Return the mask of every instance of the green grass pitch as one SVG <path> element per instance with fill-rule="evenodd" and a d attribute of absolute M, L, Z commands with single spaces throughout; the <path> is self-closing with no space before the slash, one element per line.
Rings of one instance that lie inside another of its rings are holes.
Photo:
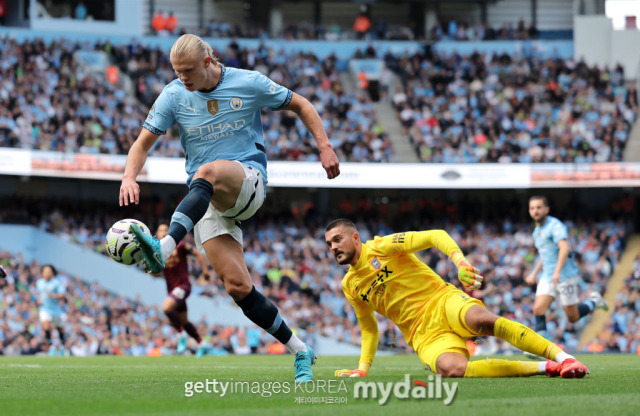
<path fill-rule="evenodd" d="M 579 380 L 538 377 L 515 379 L 451 379 L 442 381 L 459 383 L 456 397 L 448 407 L 441 400 L 393 398 L 382 408 L 375 399 L 355 399 L 353 386 L 357 379 L 341 379 L 347 391 L 337 383 L 332 387 L 326 384 L 324 392 L 296 392 L 291 385 L 289 393 L 280 392 L 268 398 L 249 393 L 229 393 L 223 398 L 218 394 L 205 392 L 185 398 L 185 382 L 212 380 L 268 383 L 293 381 L 292 356 L 207 357 L 200 359 L 185 357 L 138 358 L 132 357 L 58 358 L 32 357 L 0 357 L 0 416 L 69 415 L 199 415 L 282 415 L 292 414 L 340 416 L 391 414 L 424 415 L 564 415 L 576 416 L 593 415 L 640 415 L 640 356 L 626 355 L 585 355 L 578 357 L 591 369 L 591 375 Z M 406 374 L 410 374 L 412 380 L 428 381 L 429 374 L 414 355 L 378 357 L 366 381 L 383 382 L 401 382 Z M 314 368 L 316 379 L 334 380 L 334 369 L 355 367 L 358 357 L 320 357 Z M 348 403 L 304 403 L 306 397 L 330 398 L 337 401 L 345 397 Z"/>

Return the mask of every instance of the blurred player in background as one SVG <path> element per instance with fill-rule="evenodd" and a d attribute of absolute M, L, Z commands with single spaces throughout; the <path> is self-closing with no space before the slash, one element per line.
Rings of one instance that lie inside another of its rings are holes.
<path fill-rule="evenodd" d="M 56 351 L 52 341 L 51 331 L 55 325 L 57 329 L 60 341 L 60 355 L 64 355 L 65 351 L 65 335 L 62 326 L 65 319 L 65 315 L 61 303 L 66 296 L 66 289 L 61 280 L 57 276 L 57 272 L 53 265 L 43 265 L 41 268 L 41 278 L 36 281 L 36 288 L 37 302 L 39 306 L 39 318 L 47 340 L 50 346 L 49 355 L 55 355 Z"/>
<path fill-rule="evenodd" d="M 189 191 L 172 216 L 167 236 L 160 240 L 149 237 L 134 225 L 131 229 L 140 245 L 148 268 L 153 273 L 160 273 L 175 247 L 190 230 L 194 229 L 196 244 L 207 256 L 216 274 L 223 282 L 227 291 L 249 319 L 268 332 L 295 354 L 296 382 L 310 381 L 313 377 L 311 366 L 316 360 L 313 350 L 296 337 L 282 319 L 276 306 L 253 286 L 244 258 L 242 233 L 239 223 L 253 216 L 264 202 L 267 178 L 266 157 L 260 112 L 264 106 L 277 110 L 287 109 L 295 112 L 316 140 L 320 160 L 329 180 L 339 175 L 339 164 L 317 111 L 307 99 L 277 84 L 261 73 L 223 66 L 214 56 L 211 46 L 195 35 L 188 34 L 180 37 L 171 48 L 170 60 L 178 78 L 166 86 L 153 105 L 138 138 L 129 151 L 119 197 L 120 205 L 139 202 L 140 187 L 135 181 L 145 162 L 148 152 L 161 135 L 177 123 L 186 158 Z"/>
<path fill-rule="evenodd" d="M 200 357 L 206 353 L 207 345 L 199 335 L 195 326 L 189 321 L 186 301 L 191 292 L 191 285 L 189 278 L 188 256 L 195 256 L 201 266 L 203 279 L 209 280 L 210 276 L 205 258 L 200 254 L 196 248 L 189 243 L 182 241 L 176 247 L 167 261 L 163 272 L 166 282 L 168 295 L 162 303 L 162 309 L 175 329 L 180 335 L 177 350 L 178 355 L 187 350 L 187 337 L 183 335 L 183 330 L 199 344 L 196 355 Z M 161 223 L 157 230 L 156 235 L 159 240 L 167 235 L 169 227 L 166 223 Z"/>
<path fill-rule="evenodd" d="M 481 287 L 483 279 L 478 270 L 469 264 L 455 241 L 445 231 L 439 230 L 400 233 L 381 237 L 362 243 L 355 225 L 347 219 L 337 219 L 329 224 L 325 231 L 326 243 L 340 265 L 351 265 L 342 281 L 343 290 L 347 299 L 354 308 L 362 334 L 361 354 L 358 370 L 336 370 L 336 376 L 359 377 L 366 376 L 377 350 L 379 334 L 374 311 L 392 320 L 402 332 L 407 342 L 416 352 L 427 369 L 446 377 L 521 377 L 545 374 L 551 377 L 583 378 L 589 371 L 584 365 L 552 343 L 525 326 L 487 311 L 483 303 L 446 282 L 430 268 L 419 260 L 413 253 L 435 246 L 450 258 L 458 269 L 458 277 L 464 287 L 476 289 Z M 481 335 L 494 335 L 519 348 L 547 358 L 545 362 L 526 362 L 491 359 L 469 362 L 470 354 L 466 347 L 466 339 Z"/>
<path fill-rule="evenodd" d="M 525 282 L 531 285 L 537 284 L 533 310 L 535 317 L 535 331 L 545 337 L 549 338 L 546 328 L 546 313 L 554 299 L 558 298 L 566 313 L 569 321 L 573 323 L 592 312 L 597 308 L 608 310 L 608 304 L 600 294 L 594 290 L 582 304 L 579 300 L 579 295 L 581 279 L 579 269 L 568 243 L 568 231 L 566 226 L 558 219 L 549 215 L 549 206 L 547 198 L 543 196 L 532 196 L 529 201 L 529 213 L 536 225 L 533 234 L 534 243 L 539 255 L 539 261 L 529 275 L 525 278 Z"/>

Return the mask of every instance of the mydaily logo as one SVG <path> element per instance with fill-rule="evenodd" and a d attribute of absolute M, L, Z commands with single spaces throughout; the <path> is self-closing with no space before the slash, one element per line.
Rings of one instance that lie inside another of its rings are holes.
<path fill-rule="evenodd" d="M 266 398 L 278 395 L 294 395 L 294 404 L 347 404 L 351 395 L 357 400 L 368 399 L 377 400 L 379 405 L 383 406 L 387 404 L 392 397 L 402 400 L 410 399 L 415 400 L 442 400 L 444 405 L 450 405 L 457 395 L 458 383 L 443 381 L 440 375 L 429 375 L 427 381 L 417 380 L 412 381 L 409 374 L 405 374 L 403 381 L 389 382 L 358 381 L 352 384 L 344 379 L 316 380 L 304 383 L 280 382 L 266 382 L 235 380 L 233 379 L 226 381 L 208 378 L 202 381 L 188 381 L 184 383 L 184 397 L 191 397 L 205 393 L 217 397 L 222 398 L 234 395 L 251 395 Z"/>
<path fill-rule="evenodd" d="M 458 383 L 443 382 L 441 375 L 429 375 L 427 383 L 418 379 L 411 382 L 410 374 L 405 374 L 403 381 L 397 382 L 371 382 L 359 381 L 354 384 L 354 399 L 377 399 L 380 405 L 385 405 L 392 396 L 401 399 L 443 400 L 443 405 L 450 405 L 456 396 L 458 387 Z"/>

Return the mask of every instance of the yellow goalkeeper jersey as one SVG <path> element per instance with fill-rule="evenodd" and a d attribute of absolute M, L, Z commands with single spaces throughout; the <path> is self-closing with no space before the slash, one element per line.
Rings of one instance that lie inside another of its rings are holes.
<path fill-rule="evenodd" d="M 410 346 L 414 346 L 414 335 L 423 320 L 428 318 L 431 304 L 444 293 L 443 289 L 452 286 L 447 283 L 429 267 L 419 260 L 413 253 L 435 246 L 449 257 L 454 250 L 460 250 L 457 244 L 445 231 L 438 230 L 407 232 L 378 237 L 363 243 L 360 258 L 355 266 L 351 266 L 341 282 L 346 297 L 354 308 L 362 327 L 364 322 L 370 322 L 374 311 L 390 319 L 399 327 Z M 364 346 L 363 351 L 370 349 Z"/>

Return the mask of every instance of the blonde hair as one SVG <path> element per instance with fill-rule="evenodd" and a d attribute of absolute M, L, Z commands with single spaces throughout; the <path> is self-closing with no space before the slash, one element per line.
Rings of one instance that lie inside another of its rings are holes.
<path fill-rule="evenodd" d="M 192 54 L 204 57 L 209 56 L 214 64 L 220 64 L 219 60 L 216 58 L 210 45 L 198 36 L 191 34 L 184 34 L 178 38 L 178 39 L 173 45 L 170 51 L 170 59 L 172 59 Z"/>

